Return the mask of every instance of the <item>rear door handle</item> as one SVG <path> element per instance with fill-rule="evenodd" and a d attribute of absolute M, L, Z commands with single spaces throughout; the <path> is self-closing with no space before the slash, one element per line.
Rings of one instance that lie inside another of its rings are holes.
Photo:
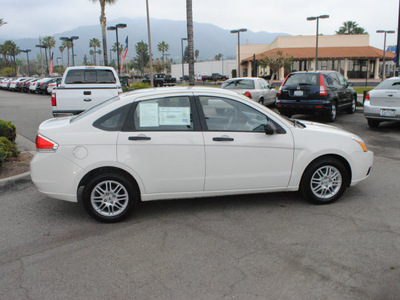
<path fill-rule="evenodd" d="M 84 99 L 83 100 L 83 101 L 88 102 L 92 101 L 92 99 L 90 98 L 86 98 Z"/>
<path fill-rule="evenodd" d="M 131 136 L 127 139 L 134 141 L 143 140 L 151 140 L 151 137 L 143 136 Z"/>
<path fill-rule="evenodd" d="M 226 137 L 215 137 L 214 136 L 213 141 L 234 141 L 234 138 Z"/>
<path fill-rule="evenodd" d="M 91 91 L 84 91 L 83 94 L 86 95 L 91 95 Z"/>

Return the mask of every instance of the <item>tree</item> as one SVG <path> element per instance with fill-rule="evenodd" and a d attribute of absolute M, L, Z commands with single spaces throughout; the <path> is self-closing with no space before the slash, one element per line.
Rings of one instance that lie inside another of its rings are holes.
<path fill-rule="evenodd" d="M 276 53 L 272 54 L 273 55 L 267 57 L 263 57 L 259 62 L 259 66 L 260 65 L 264 67 L 269 66 L 272 72 L 271 74 L 270 85 L 272 85 L 273 79 L 275 74 L 279 72 L 279 69 L 283 67 L 285 69 L 290 69 L 291 66 L 293 62 L 293 56 L 289 57 L 286 53 L 284 56 L 282 51 L 276 51 Z"/>
<path fill-rule="evenodd" d="M 195 50 L 194 56 L 195 54 L 195 59 L 197 60 L 199 56 L 199 50 Z"/>
<path fill-rule="evenodd" d="M 51 50 L 54 46 L 55 48 L 56 40 L 51 36 L 45 36 L 42 40 L 41 44 L 44 46 L 46 46 L 48 50 L 48 57 L 46 51 L 45 52 L 46 57 L 50 58 L 48 60 L 52 59 L 51 58 Z"/>
<path fill-rule="evenodd" d="M 0 27 L 6 24 L 8 23 L 4 21 L 3 22 L 3 18 L 0 18 Z"/>
<path fill-rule="evenodd" d="M 149 61 L 148 45 L 142 41 L 137 43 L 135 46 L 135 48 L 137 55 L 135 59 L 136 60 L 138 69 L 140 69 L 143 76 L 144 71 L 144 67 L 146 66 Z"/>
<path fill-rule="evenodd" d="M 153 68 L 156 73 L 160 73 L 164 70 L 164 66 L 162 62 L 161 63 L 159 59 L 156 59 L 153 64 Z"/>
<path fill-rule="evenodd" d="M 10 60 L 10 61 L 14 66 L 15 76 L 16 74 L 16 54 L 17 56 L 20 52 L 20 50 L 19 48 L 13 41 L 9 40 L 6 40 L 1 47 L 1 52 L 5 58 L 5 62 L 7 63 L 7 56 Z"/>
<path fill-rule="evenodd" d="M 100 18 L 100 23 L 102 30 L 102 41 L 103 47 L 104 61 L 104 65 L 108 65 L 107 47 L 106 32 L 106 22 L 105 9 L 105 5 L 107 4 L 111 5 L 117 2 L 117 0 L 90 0 L 93 2 L 99 2 L 100 4 L 101 11 Z"/>
<path fill-rule="evenodd" d="M 343 24 L 336 33 L 336 34 L 340 35 L 357 34 L 367 34 L 367 33 L 363 27 L 359 27 L 357 23 L 353 21 L 347 21 L 343 23 Z"/>
<path fill-rule="evenodd" d="M 169 50 L 169 46 L 166 42 L 162 41 L 163 42 L 158 43 L 157 47 L 159 52 L 162 52 L 162 64 L 164 70 L 165 68 L 164 53 L 168 51 Z"/>
<path fill-rule="evenodd" d="M 60 47 L 59 45 L 59 50 L 61 54 L 62 61 L 62 65 L 64 66 L 63 57 L 63 51 L 64 51 L 66 47 L 64 46 L 64 42 Z"/>
<path fill-rule="evenodd" d="M 62 47 L 63 45 L 64 49 L 67 48 L 67 58 L 68 58 L 67 62 L 67 66 L 69 67 L 70 61 L 70 57 L 69 52 L 71 47 L 72 49 L 72 42 L 70 41 L 63 41 L 62 43 Z"/>
<path fill-rule="evenodd" d="M 92 38 L 89 42 L 89 46 L 90 48 L 94 48 L 93 52 L 94 54 L 94 65 L 96 65 L 96 53 L 99 53 L 95 49 L 100 47 L 100 41 L 98 39 L 94 38 Z"/>
<path fill-rule="evenodd" d="M 219 54 L 214 57 L 216 61 L 220 61 L 223 56 L 220 52 Z"/>
<path fill-rule="evenodd" d="M 192 4 L 192 0 L 186 0 L 186 6 L 187 26 L 188 48 L 188 53 L 189 75 L 189 84 L 190 86 L 194 86 L 194 47 L 193 26 L 193 19 Z"/>

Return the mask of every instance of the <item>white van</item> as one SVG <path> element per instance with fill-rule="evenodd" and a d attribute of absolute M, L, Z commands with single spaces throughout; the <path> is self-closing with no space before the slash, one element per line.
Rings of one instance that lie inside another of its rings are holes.
<path fill-rule="evenodd" d="M 58 116 L 75 115 L 80 113 L 91 107 L 100 103 L 108 99 L 122 94 L 122 88 L 117 74 L 113 67 L 97 66 L 80 66 L 76 67 L 68 67 L 65 71 L 60 85 L 52 94 L 52 108 L 53 116 Z"/>

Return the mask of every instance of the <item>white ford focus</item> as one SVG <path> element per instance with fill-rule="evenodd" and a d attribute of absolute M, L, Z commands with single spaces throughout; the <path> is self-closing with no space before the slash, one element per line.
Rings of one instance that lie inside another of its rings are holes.
<path fill-rule="evenodd" d="M 326 204 L 337 200 L 349 186 L 353 185 L 368 177 L 373 163 L 373 155 L 358 136 L 332 126 L 286 119 L 263 106 L 233 92 L 212 88 L 164 88 L 139 90 L 113 98 L 77 116 L 47 120 L 40 125 L 36 141 L 37 152 L 31 163 L 32 180 L 41 192 L 51 197 L 74 202 L 82 201 L 87 212 L 98 221 L 115 222 L 127 217 L 138 201 L 185 198 L 300 190 L 305 197 L 317 204 Z"/>

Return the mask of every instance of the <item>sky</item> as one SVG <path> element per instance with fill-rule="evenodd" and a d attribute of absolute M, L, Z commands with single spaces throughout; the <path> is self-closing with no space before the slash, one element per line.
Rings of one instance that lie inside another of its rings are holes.
<path fill-rule="evenodd" d="M 382 0 L 378 1 L 368 0 L 283 0 L 279 1 L 261 0 L 193 0 L 193 16 L 194 22 L 213 24 L 225 29 L 247 28 L 252 31 L 282 32 L 294 35 L 316 35 L 316 21 L 306 21 L 306 17 L 328 14 L 331 18 L 320 20 L 319 33 L 326 35 L 333 35 L 344 22 L 350 20 L 356 22 L 370 34 L 370 45 L 382 49 L 384 42 L 384 35 L 376 33 L 377 29 L 388 30 L 395 30 L 396 34 L 388 34 L 386 45 L 393 45 L 397 44 L 397 33 L 399 9 L 399 0 Z M 0 17 L 9 24 L 0 27 L 0 38 L 7 39 L 28 38 L 51 35 L 76 28 L 83 25 L 99 24 L 100 6 L 98 2 L 94 3 L 90 0 L 0 0 Z M 186 20 L 186 0 L 148 0 L 151 18 L 174 20 Z M 146 0 L 117 0 L 115 4 L 106 6 L 107 21 L 122 17 L 146 17 Z"/>

